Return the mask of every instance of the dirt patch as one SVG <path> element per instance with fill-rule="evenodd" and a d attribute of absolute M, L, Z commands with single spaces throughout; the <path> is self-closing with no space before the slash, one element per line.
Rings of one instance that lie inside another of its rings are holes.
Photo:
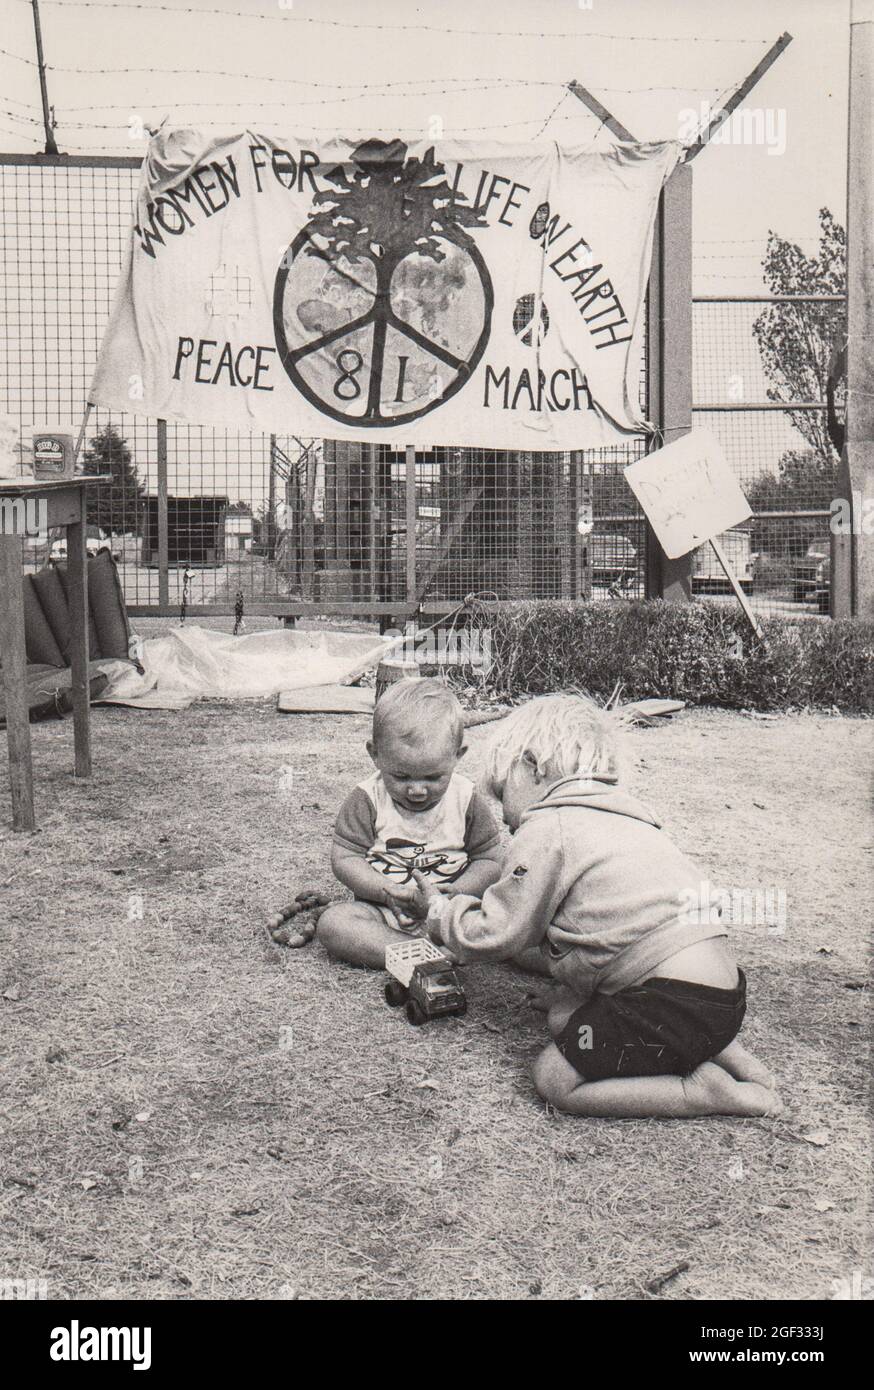
<path fill-rule="evenodd" d="M 70 724 L 34 727 L 39 832 L 22 837 L 0 828 L 0 996 L 2 1041 L 2 1270 L 11 1277 L 46 1277 L 51 1297 L 303 1297 L 644 1298 L 646 1284 L 685 1260 L 690 1266 L 657 1296 L 683 1299 L 826 1298 L 865 1263 L 860 1243 L 867 1185 L 866 920 L 870 914 L 871 843 L 863 770 L 870 763 L 871 726 L 863 721 L 801 716 L 761 722 L 717 711 L 691 711 L 667 727 L 631 735 L 633 785 L 717 885 L 786 892 L 784 928 L 740 924 L 734 946 L 751 982 L 747 1040 L 779 1074 L 788 1110 L 779 1120 L 585 1121 L 551 1114 L 534 1095 L 528 1067 L 544 1039 L 543 1020 L 526 1005 L 524 977 L 506 967 L 468 969 L 468 1017 L 414 1030 L 381 1000 L 381 977 L 329 963 L 318 945 L 292 952 L 269 944 L 263 922 L 303 886 L 336 894 L 328 863 L 332 816 L 346 790 L 368 770 L 365 717 L 278 716 L 271 703 L 200 703 L 187 712 L 94 710 L 95 778 L 74 782 Z M 475 775 L 490 728 L 470 730 L 467 770 Z"/>

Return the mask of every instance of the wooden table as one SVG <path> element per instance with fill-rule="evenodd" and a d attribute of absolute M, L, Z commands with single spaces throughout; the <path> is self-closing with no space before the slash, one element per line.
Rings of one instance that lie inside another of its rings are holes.
<path fill-rule="evenodd" d="M 23 505 L 40 499 L 45 505 L 45 525 L 66 528 L 71 646 L 75 775 L 83 778 L 91 776 L 89 685 L 87 558 L 85 539 L 85 487 L 95 478 L 81 475 L 63 480 L 0 479 L 0 654 L 6 701 L 10 783 L 14 830 L 26 831 L 35 829 L 31 740 L 26 682 L 27 665 L 22 586 L 23 570 L 22 537 L 24 530 Z"/>

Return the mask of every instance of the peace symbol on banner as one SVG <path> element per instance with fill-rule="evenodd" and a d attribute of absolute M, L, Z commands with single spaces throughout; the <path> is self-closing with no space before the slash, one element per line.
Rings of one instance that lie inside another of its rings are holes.
<path fill-rule="evenodd" d="M 416 419 L 451 398 L 464 385 L 480 359 L 488 341 L 493 290 L 483 258 L 475 246 L 463 249 L 447 246 L 447 260 L 436 268 L 415 252 L 396 265 L 390 280 L 366 266 L 320 259 L 308 263 L 300 254 L 310 241 L 305 230 L 295 240 L 277 277 L 274 299 L 274 323 L 279 356 L 293 384 L 317 409 L 337 420 L 365 427 L 384 427 Z M 321 265 L 321 281 L 314 286 L 311 265 Z"/>
<path fill-rule="evenodd" d="M 322 414 L 355 427 L 384 428 L 419 418 L 451 398 L 468 381 L 488 342 L 494 290 L 482 253 L 460 224 L 477 225 L 480 215 L 450 197 L 447 184 L 436 182 L 444 169 L 433 161 L 407 160 L 403 144 L 370 142 L 356 150 L 356 171 L 351 179 L 339 168 L 328 176 L 338 189 L 318 196 L 334 207 L 314 214 L 283 256 L 274 288 L 274 328 L 279 356 L 292 383 Z"/>

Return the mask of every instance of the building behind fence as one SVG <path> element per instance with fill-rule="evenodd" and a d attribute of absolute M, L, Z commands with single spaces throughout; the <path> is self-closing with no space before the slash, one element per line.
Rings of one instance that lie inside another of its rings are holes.
<path fill-rule="evenodd" d="M 248 612 L 290 612 L 312 603 L 325 612 L 355 605 L 385 612 L 420 600 L 449 606 L 471 591 L 507 598 L 641 597 L 645 591 L 647 528 L 621 470 L 646 450 L 643 436 L 614 449 L 560 454 L 445 448 L 418 453 L 412 470 L 403 454 L 383 445 L 351 444 L 160 422 L 136 415 L 135 385 L 129 414 L 93 410 L 85 437 L 86 470 L 112 475 L 92 489 L 88 508 L 96 542 L 118 553 L 126 601 L 134 614 L 176 613 L 185 587 L 188 609 L 231 613 L 241 591 Z M 79 425 L 126 244 L 138 178 L 138 161 L 106 157 L 46 157 L 0 155 L 5 330 L 0 345 L 0 408 L 14 417 L 26 439 L 34 428 L 58 422 Z M 692 320 L 694 421 L 714 430 L 754 507 L 753 518 L 725 539 L 729 555 L 758 612 L 813 616 L 828 605 L 828 511 L 836 456 L 824 435 L 825 401 L 771 401 L 753 326 L 766 312 L 804 312 L 809 305 L 834 321 L 834 338 L 840 335 L 845 302 L 837 296 L 696 297 Z M 717 596 L 728 587 L 707 545 L 693 559 L 693 592 Z M 45 564 L 50 541 L 31 546 L 31 564 Z M 646 410 L 648 385 L 644 351 L 640 379 L 641 402 Z"/>

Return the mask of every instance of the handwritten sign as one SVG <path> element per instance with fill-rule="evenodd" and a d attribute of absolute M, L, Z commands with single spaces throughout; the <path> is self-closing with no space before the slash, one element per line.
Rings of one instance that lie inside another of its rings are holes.
<path fill-rule="evenodd" d="M 682 556 L 750 517 L 751 508 L 715 436 L 705 428 L 696 428 L 675 442 L 629 465 L 624 471 L 626 479 L 652 526 L 665 554 L 672 559 Z"/>

